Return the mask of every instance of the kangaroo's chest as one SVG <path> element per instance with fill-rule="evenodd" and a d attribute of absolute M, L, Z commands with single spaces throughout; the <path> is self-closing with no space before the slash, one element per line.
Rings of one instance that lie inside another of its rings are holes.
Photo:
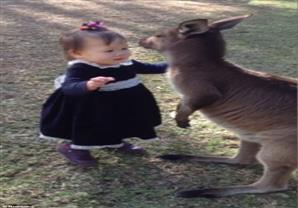
<path fill-rule="evenodd" d="M 179 70 L 175 67 L 169 67 L 167 72 L 166 75 L 167 78 L 170 84 L 175 91 L 182 95 L 184 94 L 183 90 L 183 86 L 182 79 L 183 81 L 183 76 Z"/>

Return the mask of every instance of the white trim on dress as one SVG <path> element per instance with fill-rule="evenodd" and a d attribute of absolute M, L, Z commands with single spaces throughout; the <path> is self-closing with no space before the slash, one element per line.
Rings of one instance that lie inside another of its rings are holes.
<path fill-rule="evenodd" d="M 113 148 L 119 148 L 123 146 L 124 144 L 125 143 L 122 143 L 113 145 L 109 145 L 95 146 L 97 145 L 87 146 L 71 144 L 70 147 L 73 149 L 87 150 L 94 149 Z M 55 137 L 47 136 L 41 133 L 40 133 L 39 137 L 40 139 L 44 139 L 50 141 L 68 140 L 69 139 Z M 153 137 L 155 138 L 146 139 L 143 141 L 158 141 L 161 139 L 157 137 Z M 125 138 L 128 139 L 130 138 Z M 124 140 L 126 139 L 121 139 Z"/>
<path fill-rule="evenodd" d="M 104 85 L 105 86 L 100 87 L 98 91 L 114 91 L 124 89 L 130 88 L 138 85 L 142 82 L 141 81 L 136 75 L 136 77 L 129 79 L 116 82 Z"/>
<path fill-rule="evenodd" d="M 68 66 L 71 66 L 78 63 L 82 63 L 93 66 L 97 67 L 101 69 L 112 68 L 118 68 L 122 66 L 126 66 L 131 65 L 134 63 L 130 60 L 129 60 L 125 62 L 119 64 L 113 65 L 100 65 L 93 63 L 88 62 L 83 60 L 77 59 L 78 60 L 73 60 L 68 62 Z"/>
<path fill-rule="evenodd" d="M 104 145 L 98 146 L 94 145 L 90 146 L 86 146 L 71 144 L 70 147 L 72 149 L 85 150 L 96 149 L 111 148 L 119 148 L 123 146 L 125 144 L 123 143 L 119 143 L 121 144 L 109 145 Z"/>

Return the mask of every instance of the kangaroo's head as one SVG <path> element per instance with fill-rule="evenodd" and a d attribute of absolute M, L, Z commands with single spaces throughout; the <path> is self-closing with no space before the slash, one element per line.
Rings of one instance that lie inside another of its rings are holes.
<path fill-rule="evenodd" d="M 140 40 L 139 44 L 145 48 L 156 50 L 160 52 L 164 52 L 170 50 L 174 47 L 178 45 L 184 45 L 184 50 L 186 41 L 188 41 L 187 47 L 197 48 L 199 47 L 206 52 L 212 54 L 216 54 L 223 56 L 224 50 L 224 41 L 221 36 L 220 31 L 232 28 L 243 20 L 251 15 L 244 15 L 240 16 L 224 19 L 210 23 L 209 24 L 207 19 L 197 19 L 185 21 L 179 24 L 177 27 L 160 31 L 153 35 L 144 39 Z M 190 39 L 195 39 L 195 43 L 194 42 L 188 43 Z"/>

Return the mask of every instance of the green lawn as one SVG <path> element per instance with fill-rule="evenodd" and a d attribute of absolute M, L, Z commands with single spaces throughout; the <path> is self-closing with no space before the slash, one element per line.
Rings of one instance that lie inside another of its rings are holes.
<path fill-rule="evenodd" d="M 38 137 L 38 123 L 41 104 L 52 91 L 53 78 L 63 73 L 66 64 L 57 42 L 60 33 L 90 19 L 104 19 L 107 25 L 127 36 L 136 59 L 149 62 L 163 61 L 162 55 L 138 47 L 137 41 L 161 28 L 172 26 L 184 20 L 201 17 L 215 19 L 250 13 L 255 14 L 232 30 L 224 32 L 227 43 L 227 56 L 230 60 L 247 68 L 254 69 L 297 78 L 297 2 L 288 0 L 273 1 L 245 0 L 200 0 L 189 1 L 168 0 L 164 1 L 142 0 L 121 1 L 111 0 L 42 0 L 38 1 L 26 0 L 2 0 L 1 5 L 2 50 L 1 85 L 1 201 L 2 208 L 12 204 L 42 208 L 82 208 L 239 208 L 293 208 L 297 206 L 297 172 L 291 181 L 289 192 L 261 195 L 244 195 L 218 199 L 183 199 L 174 197 L 176 192 L 190 188 L 252 183 L 263 173 L 261 166 L 242 168 L 223 165 L 188 163 L 159 161 L 156 156 L 165 153 L 209 154 L 220 155 L 232 155 L 236 152 L 239 144 L 232 133 L 218 127 L 196 113 L 193 117 L 191 129 L 185 130 L 176 127 L 171 115 L 179 99 L 178 95 L 173 92 L 164 75 L 142 76 L 144 83 L 154 92 L 162 111 L 163 125 L 157 129 L 162 141 L 153 143 L 147 143 L 134 139 L 130 141 L 144 146 L 149 152 L 149 156 L 137 157 L 129 156 L 103 150 L 92 151 L 100 164 L 95 168 L 83 169 L 69 165 L 55 150 L 56 143 L 40 141 Z"/>

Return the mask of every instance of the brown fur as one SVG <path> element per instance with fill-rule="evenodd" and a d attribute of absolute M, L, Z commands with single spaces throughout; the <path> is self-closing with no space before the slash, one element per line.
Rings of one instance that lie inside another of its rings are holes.
<path fill-rule="evenodd" d="M 198 110 L 214 122 L 238 134 L 241 141 L 239 153 L 234 158 L 173 155 L 164 155 L 164 159 L 189 159 L 197 161 L 236 164 L 251 164 L 257 159 L 264 167 L 263 177 L 253 184 L 248 185 L 222 188 L 193 190 L 180 193 L 182 197 L 218 197 L 244 193 L 264 193 L 285 190 L 292 171 L 297 167 L 297 80 L 277 76 L 245 69 L 228 62 L 224 59 L 225 49 L 225 44 L 220 31 L 231 28 L 249 16 L 239 16 L 214 22 L 209 25 L 205 19 L 190 20 L 182 23 L 176 28 L 162 31 L 151 37 L 141 40 L 140 44 L 144 47 L 154 49 L 163 53 L 169 58 L 169 77 L 174 87 L 183 96 L 177 108 L 176 121 L 178 126 L 184 128 L 189 126 L 189 117 L 194 111 Z"/>

